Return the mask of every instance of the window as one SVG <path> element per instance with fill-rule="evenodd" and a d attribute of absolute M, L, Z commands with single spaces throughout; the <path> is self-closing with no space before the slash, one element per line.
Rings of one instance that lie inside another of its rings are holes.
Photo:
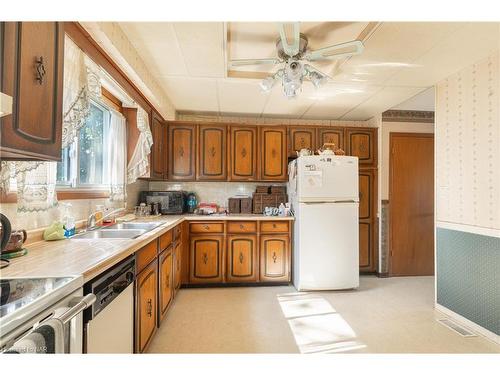
<path fill-rule="evenodd" d="M 95 102 L 91 102 L 90 109 L 90 113 L 85 122 L 84 126 L 80 129 L 77 137 L 73 143 L 62 150 L 62 161 L 58 163 L 57 170 L 57 185 L 62 188 L 66 187 L 71 188 L 109 188 L 109 173 L 108 169 L 109 147 L 107 147 L 109 141 L 110 123 L 110 111 L 101 104 Z"/>

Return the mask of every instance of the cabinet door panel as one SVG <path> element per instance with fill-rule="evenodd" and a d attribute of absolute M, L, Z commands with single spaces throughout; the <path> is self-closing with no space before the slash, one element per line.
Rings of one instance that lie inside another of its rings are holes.
<path fill-rule="evenodd" d="M 360 268 L 365 268 L 371 266 L 372 244 L 372 224 L 370 223 L 361 222 L 359 225 L 359 264 Z"/>
<path fill-rule="evenodd" d="M 286 128 L 276 126 L 278 127 L 262 127 L 260 130 L 260 145 L 259 154 L 261 159 L 260 166 L 260 180 L 281 181 L 285 181 L 287 177 L 286 171 L 287 159 L 286 132 Z"/>
<path fill-rule="evenodd" d="M 281 281 L 279 282 L 289 281 L 289 255 L 290 257 L 289 240 L 288 235 L 262 235 L 260 242 L 260 280 L 263 281 Z"/>
<path fill-rule="evenodd" d="M 316 144 L 316 129 L 313 127 L 296 127 L 292 126 L 294 127 L 289 127 L 289 133 L 288 156 L 291 157 L 297 157 L 296 151 L 299 151 L 304 148 L 309 149 L 314 151 Z"/>
<path fill-rule="evenodd" d="M 196 144 L 196 125 L 183 125 L 172 123 L 169 126 L 169 175 L 171 180 L 194 180 L 196 176 L 195 170 Z"/>
<path fill-rule="evenodd" d="M 160 320 L 162 320 L 166 313 L 169 305 L 173 297 L 174 289 L 172 273 L 173 269 L 173 257 L 172 248 L 170 248 L 161 253 L 159 259 L 159 305 L 160 309 L 159 313 L 160 317 Z"/>
<path fill-rule="evenodd" d="M 223 236 L 217 236 L 191 236 L 190 256 L 191 264 L 190 281 L 194 283 L 223 282 L 222 258 L 223 246 Z"/>
<path fill-rule="evenodd" d="M 352 156 L 357 156 L 359 159 L 359 164 L 366 166 L 377 166 L 377 146 L 376 148 L 377 136 L 376 129 L 369 129 L 365 128 L 361 129 L 355 128 L 348 128 L 346 131 L 346 154 Z"/>
<path fill-rule="evenodd" d="M 13 158 L 19 160 L 61 160 L 62 122 L 63 73 L 64 39 L 64 27 L 62 22 L 4 22 L 3 27 L 3 34 L 2 53 L 0 65 L 1 91 L 13 97 L 13 114 L 0 119 L 0 125 L 2 132 L 0 147 L 2 158 Z"/>
<path fill-rule="evenodd" d="M 227 243 L 227 274 L 226 278 L 228 282 L 246 282 L 257 281 L 258 276 L 257 267 L 257 235 L 229 235 Z"/>
<path fill-rule="evenodd" d="M 372 218 L 374 214 L 373 209 L 373 200 L 377 198 L 374 195 L 374 172 L 370 171 L 359 171 L 359 219 L 361 220 L 368 219 Z"/>
<path fill-rule="evenodd" d="M 198 131 L 198 143 L 199 147 L 198 164 L 198 172 L 197 177 L 201 180 L 226 180 L 227 176 L 226 169 L 226 126 L 200 125 Z"/>
<path fill-rule="evenodd" d="M 166 142 L 166 132 L 164 127 L 159 117 L 153 111 L 152 120 L 152 129 L 153 143 L 151 155 L 151 179 L 162 179 L 166 178 L 166 163 L 165 150 L 167 145 Z"/>
<path fill-rule="evenodd" d="M 158 264 L 156 260 L 145 269 L 138 275 L 136 282 L 137 293 L 136 294 L 136 326 L 137 330 L 136 335 L 136 352 L 143 352 L 149 343 L 156 330 L 157 322 L 157 270 Z"/>
<path fill-rule="evenodd" d="M 179 289 L 181 285 L 181 281 L 182 259 L 182 243 L 178 241 L 175 245 L 174 250 L 174 282 L 174 286 L 175 290 Z"/>
<path fill-rule="evenodd" d="M 334 143 L 336 149 L 339 148 L 344 149 L 344 132 L 343 128 L 319 128 L 318 131 L 316 148 L 318 149 L 322 147 L 326 143 Z"/>
<path fill-rule="evenodd" d="M 257 132 L 256 127 L 251 127 L 231 126 L 230 131 L 229 153 L 230 179 L 234 181 L 257 180 Z"/>

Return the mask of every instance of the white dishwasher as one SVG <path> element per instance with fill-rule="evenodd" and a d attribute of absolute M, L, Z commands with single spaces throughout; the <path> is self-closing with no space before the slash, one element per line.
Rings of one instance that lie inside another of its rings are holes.
<path fill-rule="evenodd" d="M 135 261 L 133 255 L 84 285 L 84 291 L 95 294 L 97 300 L 92 307 L 85 311 L 84 318 L 84 352 L 89 354 L 96 353 L 133 353 L 134 343 L 134 295 Z"/>

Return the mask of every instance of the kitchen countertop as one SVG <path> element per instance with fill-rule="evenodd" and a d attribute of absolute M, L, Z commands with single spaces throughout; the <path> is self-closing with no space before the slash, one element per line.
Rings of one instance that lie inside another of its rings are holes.
<path fill-rule="evenodd" d="M 42 241 L 27 245 L 28 255 L 19 258 L 11 259 L 10 265 L 0 271 L 0 278 L 29 277 L 83 276 L 84 282 L 88 281 L 137 251 L 154 239 L 186 220 L 191 221 L 217 220 L 221 221 L 232 220 L 240 221 L 245 220 L 259 221 L 278 220 L 294 220 L 294 217 L 282 217 L 255 215 L 231 214 L 233 215 L 166 215 L 150 220 L 138 220 L 136 221 L 163 222 L 160 226 L 134 239 L 71 239 L 56 241 Z"/>

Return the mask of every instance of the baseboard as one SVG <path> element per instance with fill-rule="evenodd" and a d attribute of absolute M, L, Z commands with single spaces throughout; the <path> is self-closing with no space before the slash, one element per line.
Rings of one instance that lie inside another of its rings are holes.
<path fill-rule="evenodd" d="M 440 312 L 446 315 L 457 322 L 462 324 L 477 334 L 482 336 L 491 341 L 499 345 L 500 345 L 500 336 L 471 321 L 468 319 L 441 305 L 435 302 L 435 309 Z"/>
<path fill-rule="evenodd" d="M 377 277 L 382 278 L 388 278 L 390 276 L 388 272 L 385 272 L 381 273 L 377 272 L 376 275 Z"/>

